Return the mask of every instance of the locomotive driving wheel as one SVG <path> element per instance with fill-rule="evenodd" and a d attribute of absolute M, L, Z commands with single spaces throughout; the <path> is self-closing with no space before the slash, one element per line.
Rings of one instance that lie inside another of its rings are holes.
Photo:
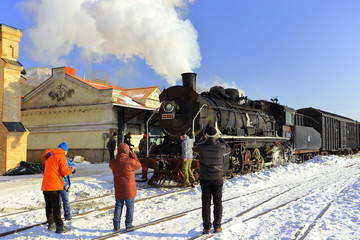
<path fill-rule="evenodd" d="M 292 148 L 290 146 L 286 146 L 283 152 L 284 156 L 285 164 L 289 163 L 291 161 L 293 153 Z"/>
<path fill-rule="evenodd" d="M 250 150 L 246 150 L 244 153 L 244 159 L 243 157 L 244 161 L 243 172 L 245 174 L 250 173 L 251 169 L 251 154 Z"/>
<path fill-rule="evenodd" d="M 262 157 L 259 149 L 257 147 L 253 152 L 253 156 L 252 154 L 254 161 L 255 159 L 255 165 L 254 167 L 255 171 L 261 171 L 263 169 L 264 161 L 263 157 Z"/>

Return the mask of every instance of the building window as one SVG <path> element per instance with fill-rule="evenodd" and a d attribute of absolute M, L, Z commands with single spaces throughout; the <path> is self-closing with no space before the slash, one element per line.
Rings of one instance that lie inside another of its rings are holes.
<path fill-rule="evenodd" d="M 128 123 L 127 126 L 127 132 L 131 132 L 134 135 L 139 135 L 143 134 L 141 132 L 141 124 Z"/>

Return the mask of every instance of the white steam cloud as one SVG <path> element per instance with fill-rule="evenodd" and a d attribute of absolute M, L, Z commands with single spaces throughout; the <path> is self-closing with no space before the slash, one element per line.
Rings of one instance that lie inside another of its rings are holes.
<path fill-rule="evenodd" d="M 98 62 L 115 57 L 124 62 L 138 57 L 142 59 L 162 78 L 167 80 L 169 84 L 174 85 L 183 72 L 191 71 L 200 66 L 201 58 L 200 50 L 197 40 L 197 32 L 188 19 L 182 20 L 182 11 L 194 0 L 69 0 L 28 0 L 23 2 L 26 9 L 33 15 L 34 26 L 27 31 L 32 46 L 27 49 L 34 60 L 53 65 L 58 65 L 67 63 L 69 53 L 75 49 L 80 50 L 82 57 L 86 57 L 87 61 Z"/>
<path fill-rule="evenodd" d="M 197 84 L 197 89 L 195 90 L 199 93 L 201 93 L 205 91 L 209 91 L 211 87 L 216 86 L 220 86 L 226 89 L 227 88 L 233 88 L 238 90 L 240 96 L 246 96 L 245 92 L 244 90 L 239 88 L 235 82 L 233 81 L 230 83 L 226 81 L 222 78 L 216 75 L 213 75 L 208 79 Z"/>

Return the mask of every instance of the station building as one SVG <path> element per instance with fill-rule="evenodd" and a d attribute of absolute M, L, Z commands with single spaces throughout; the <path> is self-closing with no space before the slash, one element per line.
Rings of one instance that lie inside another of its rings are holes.
<path fill-rule="evenodd" d="M 139 141 L 146 132 L 146 121 L 160 105 L 159 98 L 160 90 L 158 86 L 127 89 L 96 82 L 86 80 L 76 77 L 74 68 L 66 67 L 52 68 L 52 75 L 40 85 L 23 97 L 21 108 L 21 117 L 23 125 L 29 130 L 27 149 L 27 162 L 40 162 L 43 150 L 50 148 L 55 148 L 62 142 L 67 142 L 69 149 L 69 157 L 80 156 L 93 163 L 110 161 L 106 144 L 109 138 L 115 131 L 118 135 L 118 142 L 122 142 L 124 135 L 128 132 L 132 132 L 132 143 L 136 152 Z M 150 129 L 151 134 L 159 134 L 160 128 L 153 124 Z"/>

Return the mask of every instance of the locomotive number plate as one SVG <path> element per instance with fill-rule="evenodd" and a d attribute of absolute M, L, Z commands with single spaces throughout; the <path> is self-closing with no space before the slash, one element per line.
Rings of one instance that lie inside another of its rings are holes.
<path fill-rule="evenodd" d="M 174 119 L 175 118 L 175 114 L 162 114 L 162 119 Z"/>

